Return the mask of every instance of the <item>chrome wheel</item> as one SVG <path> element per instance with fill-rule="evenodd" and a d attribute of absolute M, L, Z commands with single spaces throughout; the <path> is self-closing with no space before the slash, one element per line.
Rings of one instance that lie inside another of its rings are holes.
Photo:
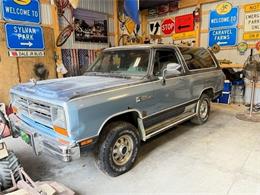
<path fill-rule="evenodd" d="M 122 136 L 118 138 L 113 147 L 112 156 L 113 162 L 117 165 L 121 166 L 127 163 L 130 158 L 131 158 L 133 151 L 134 143 L 132 139 L 129 135 L 122 135 Z"/>
<path fill-rule="evenodd" d="M 199 112 L 201 119 L 206 119 L 208 115 L 208 104 L 207 100 L 204 99 L 201 103 L 200 107 Z"/>

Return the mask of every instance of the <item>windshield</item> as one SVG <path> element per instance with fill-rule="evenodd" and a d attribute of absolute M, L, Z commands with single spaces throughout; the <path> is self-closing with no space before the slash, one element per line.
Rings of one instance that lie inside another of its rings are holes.
<path fill-rule="evenodd" d="M 148 67 L 149 57 L 150 51 L 147 49 L 138 50 L 134 49 L 136 50 L 124 50 L 110 51 L 106 51 L 102 52 L 100 56 L 93 65 L 89 68 L 87 72 L 105 73 L 118 74 L 129 76 L 143 76 L 147 73 Z"/>

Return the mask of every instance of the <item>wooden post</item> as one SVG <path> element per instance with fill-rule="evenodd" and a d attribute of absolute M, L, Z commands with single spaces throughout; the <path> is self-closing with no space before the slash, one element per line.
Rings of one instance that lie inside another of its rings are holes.
<path fill-rule="evenodd" d="M 142 36 L 143 38 L 148 36 L 147 27 L 147 25 L 148 21 L 147 23 L 148 10 L 144 10 L 142 11 L 141 12 L 141 24 Z"/>
<path fill-rule="evenodd" d="M 195 27 L 196 38 L 195 41 L 196 41 L 195 45 L 198 47 L 200 46 L 201 38 L 200 40 L 201 34 L 201 16 L 202 18 L 201 13 L 202 15 L 201 9 L 202 7 L 200 3 L 198 3 L 197 6 L 199 8 L 200 16 L 200 21 L 198 22 L 196 22 Z"/>
<path fill-rule="evenodd" d="M 117 46 L 118 46 L 119 36 L 119 26 L 118 13 L 119 9 L 118 11 L 118 0 L 114 0 L 113 3 L 114 4 L 113 8 L 113 12 L 114 26 L 114 45 Z"/>

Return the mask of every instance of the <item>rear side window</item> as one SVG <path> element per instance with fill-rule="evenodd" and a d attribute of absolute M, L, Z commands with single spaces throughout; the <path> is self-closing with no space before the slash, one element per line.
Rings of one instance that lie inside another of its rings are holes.
<path fill-rule="evenodd" d="M 182 47 L 180 48 L 179 48 L 184 58 L 189 69 L 190 70 L 195 70 L 208 68 L 212 68 L 216 67 L 216 65 L 212 57 L 208 51 L 206 49 L 202 48 L 194 48 Z"/>

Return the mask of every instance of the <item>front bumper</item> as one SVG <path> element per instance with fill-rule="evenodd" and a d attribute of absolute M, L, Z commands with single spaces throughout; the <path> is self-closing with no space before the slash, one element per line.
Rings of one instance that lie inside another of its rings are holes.
<path fill-rule="evenodd" d="M 12 131 L 21 134 L 21 132 L 25 133 L 25 134 L 29 135 L 30 139 L 29 143 L 32 147 L 36 155 L 40 155 L 41 153 L 45 153 L 66 162 L 76 159 L 80 158 L 80 149 L 79 145 L 76 144 L 72 145 L 67 145 L 59 143 L 56 139 L 50 136 L 38 132 L 37 130 L 26 123 L 14 114 L 9 115 Z"/>

